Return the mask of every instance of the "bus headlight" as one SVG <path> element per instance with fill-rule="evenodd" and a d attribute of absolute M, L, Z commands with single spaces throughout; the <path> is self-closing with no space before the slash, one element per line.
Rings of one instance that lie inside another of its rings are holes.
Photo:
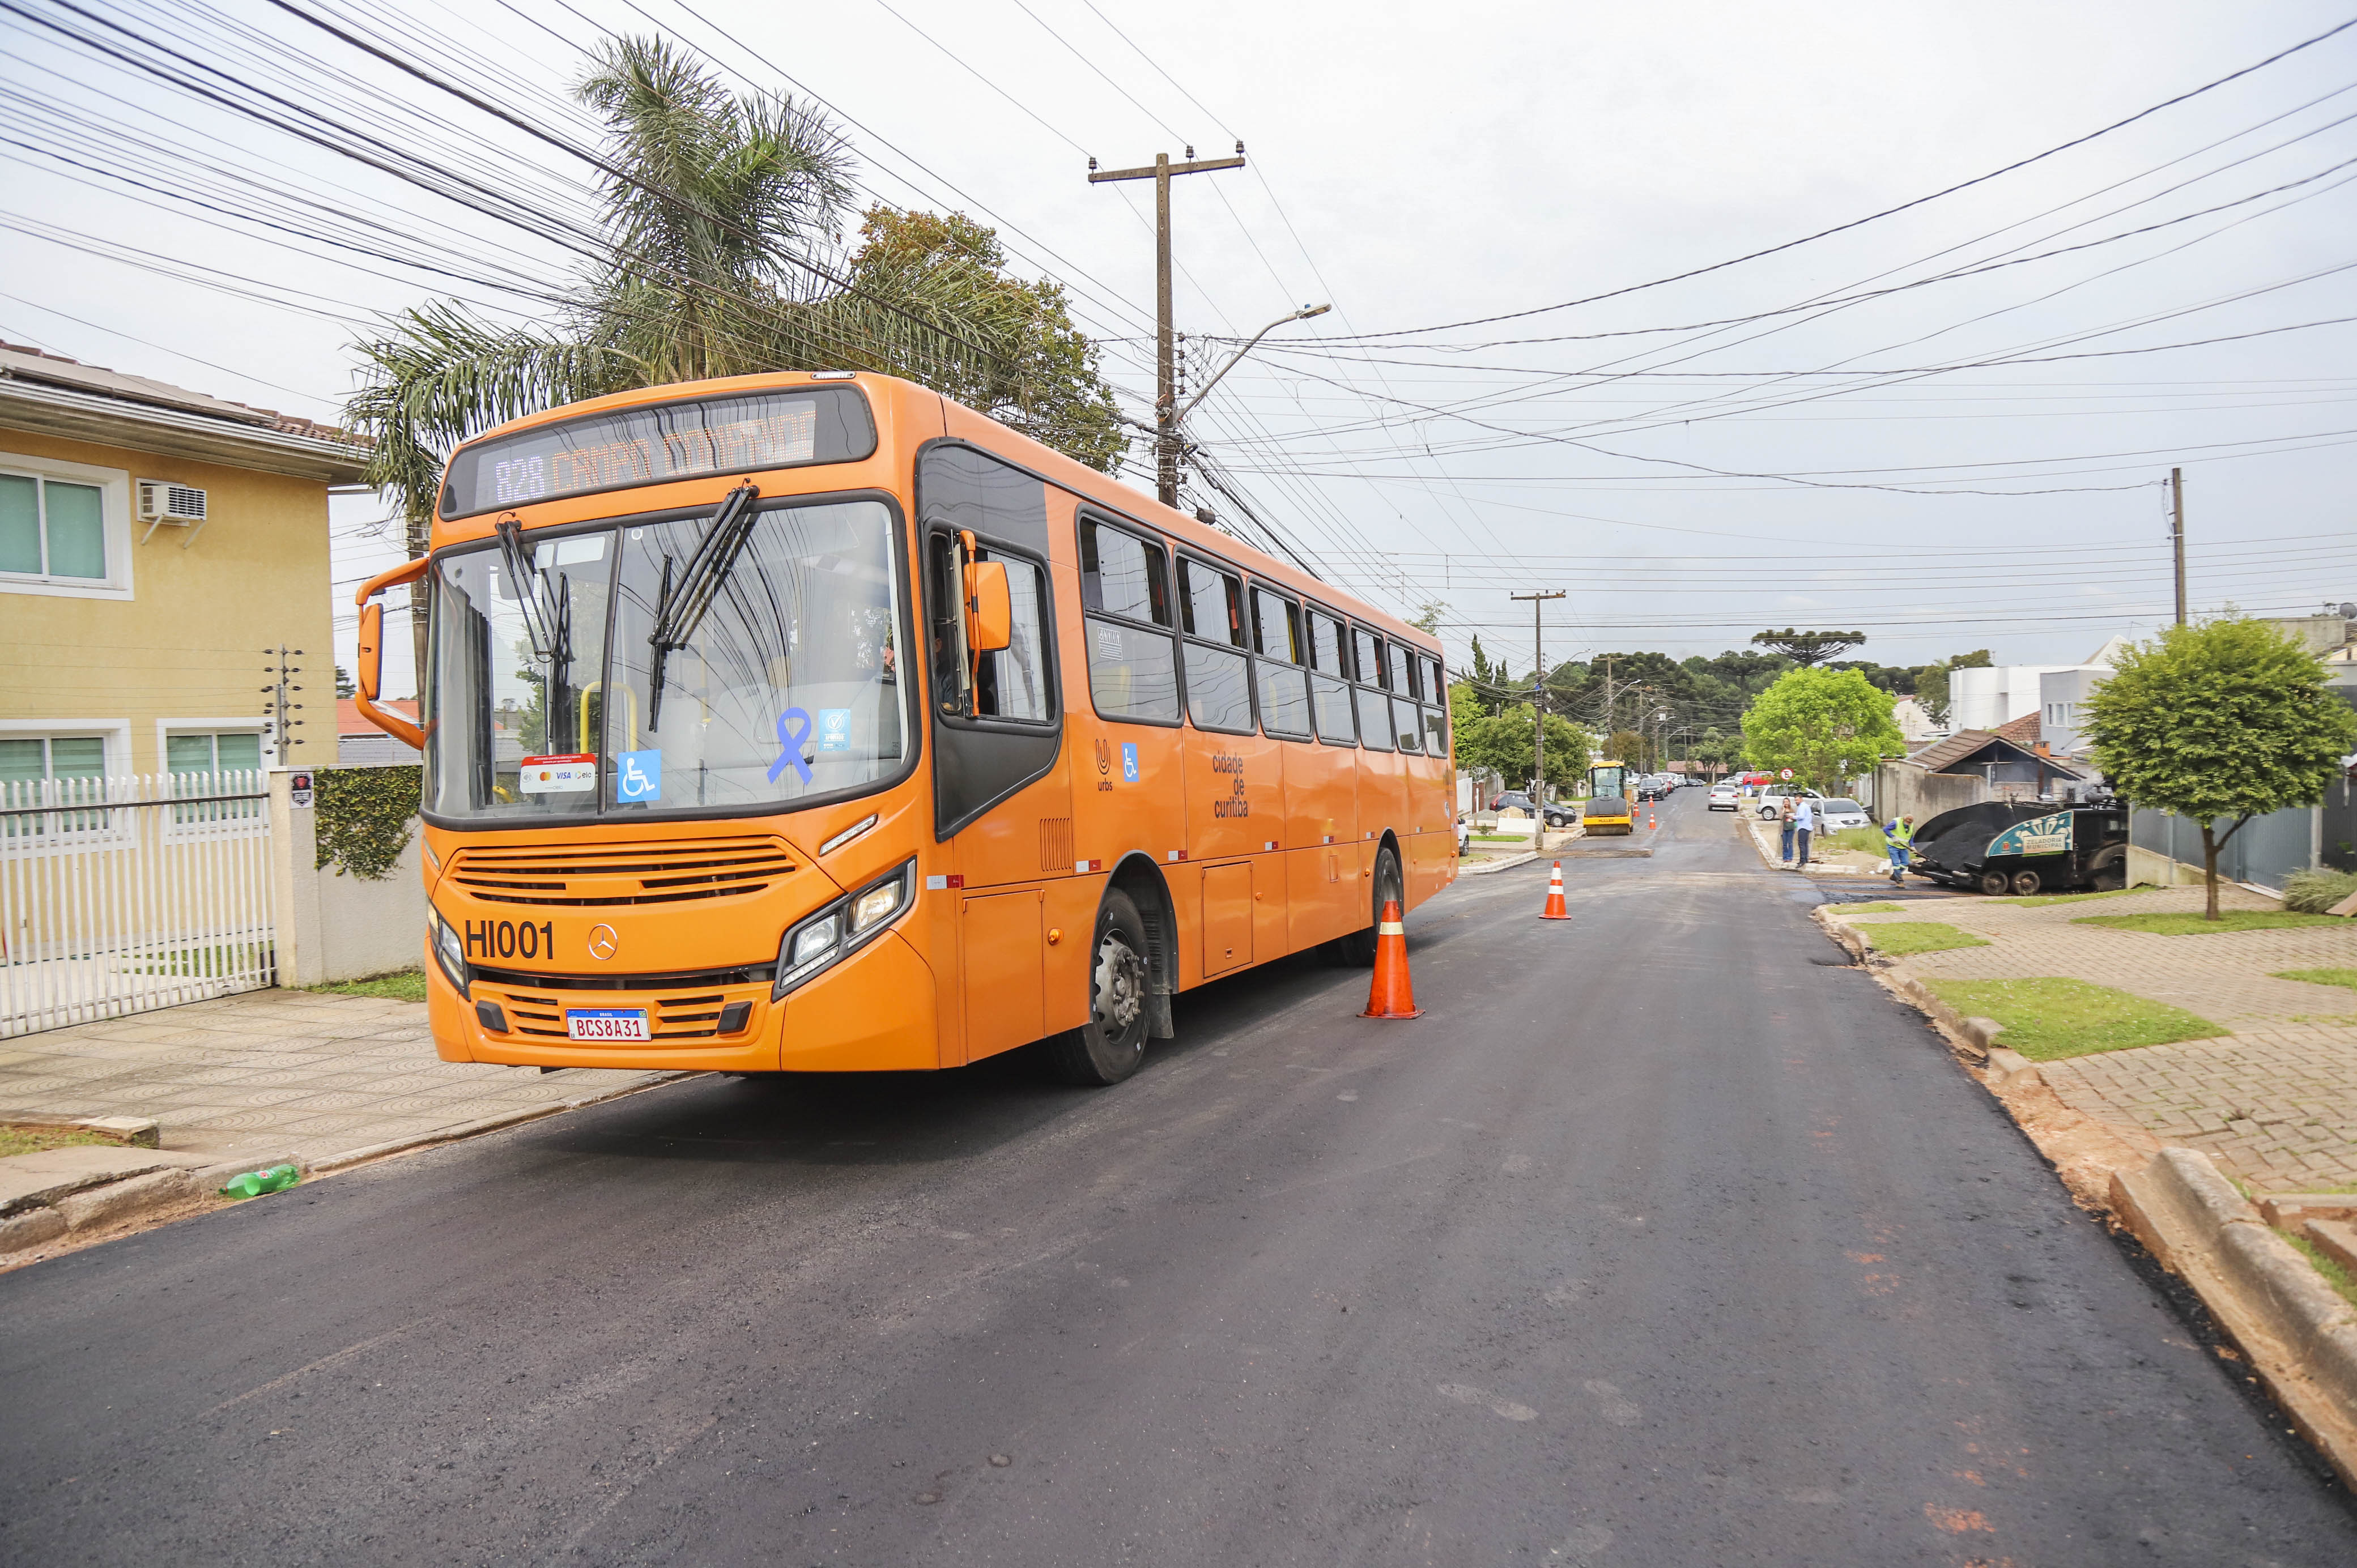
<path fill-rule="evenodd" d="M 452 984 L 463 998 L 469 994 L 469 986 L 463 944 L 458 934 L 449 922 L 429 908 L 428 929 L 429 944 L 438 963 Z"/>
<path fill-rule="evenodd" d="M 910 905 L 915 880 L 915 863 L 913 858 L 890 874 L 802 918 L 785 932 L 779 950 L 772 998 L 777 1001 L 877 935 Z"/>

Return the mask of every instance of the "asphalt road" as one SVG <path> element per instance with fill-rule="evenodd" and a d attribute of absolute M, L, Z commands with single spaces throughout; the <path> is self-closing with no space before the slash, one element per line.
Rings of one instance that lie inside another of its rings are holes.
<path fill-rule="evenodd" d="M 2357 1562 L 2357 1524 L 2341 1494 L 2061 1186 L 1923 1026 L 1840 957 L 1806 918 L 1816 890 L 1761 866 L 1692 792 L 1669 803 L 1653 858 L 1570 863 L 1572 923 L 1539 923 L 1543 866 L 1465 882 L 1409 921 L 1421 1021 L 1361 1022 L 1364 975 L 1290 963 L 1197 994 L 1139 1078 L 1105 1092 L 1049 1087 L 1012 1065 L 926 1079 L 693 1081 L 305 1187 L 0 1277 L 0 1559 L 9 1563 L 1372 1564 L 2339 1564 Z"/>

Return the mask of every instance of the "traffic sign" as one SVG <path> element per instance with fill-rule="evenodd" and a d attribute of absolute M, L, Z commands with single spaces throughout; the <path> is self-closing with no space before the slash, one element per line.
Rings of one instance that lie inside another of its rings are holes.
<path fill-rule="evenodd" d="M 1792 769 L 1787 768 L 1781 770 L 1779 776 L 1781 779 L 1789 780 L 1792 779 L 1794 775 Z"/>

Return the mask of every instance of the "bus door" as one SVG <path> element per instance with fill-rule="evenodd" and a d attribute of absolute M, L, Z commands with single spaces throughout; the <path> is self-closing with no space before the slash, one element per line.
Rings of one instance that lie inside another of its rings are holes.
<path fill-rule="evenodd" d="M 1278 743 L 1257 733 L 1243 585 L 1236 573 L 1199 558 L 1180 555 L 1175 565 L 1189 727 L 1185 733 L 1187 864 L 1200 883 L 1195 893 L 1200 921 L 1200 954 L 1188 954 L 1186 967 L 1209 976 L 1280 954 L 1262 949 L 1255 940 L 1257 915 L 1276 878 L 1266 846 L 1283 837 L 1285 789 Z M 1174 896 L 1185 902 L 1187 875 L 1171 875 Z"/>
<path fill-rule="evenodd" d="M 1047 998 L 1056 993 L 1045 935 L 1053 915 L 1045 879 L 1072 877 L 1071 775 L 1063 746 L 1063 703 L 1056 675 L 1056 632 L 1044 484 L 967 448 L 936 446 L 920 460 L 919 484 L 932 692 L 931 756 L 937 836 L 950 845 L 949 865 L 963 890 L 958 897 L 961 987 L 942 998 L 943 1061 L 952 1066 L 1025 1044 L 1053 1030 Z"/>

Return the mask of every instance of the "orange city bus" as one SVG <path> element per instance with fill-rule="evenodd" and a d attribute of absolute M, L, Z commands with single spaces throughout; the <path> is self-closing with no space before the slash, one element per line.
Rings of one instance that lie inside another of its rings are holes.
<path fill-rule="evenodd" d="M 1382 904 L 1412 908 L 1455 878 L 1454 779 L 1437 640 L 935 393 L 890 377 L 817 371 L 640 389 L 511 421 L 456 450 L 440 489 L 430 553 L 361 588 L 361 709 L 421 751 L 431 1028 L 445 1060 L 753 1071 L 947 1069 L 1040 1040 L 1064 1075 L 1108 1084 L 1136 1069 L 1149 1037 L 1170 1037 L 1176 993 L 1307 948 L 1368 963 Z M 429 618 L 419 723 L 378 705 L 383 589 L 416 582 Z"/>

